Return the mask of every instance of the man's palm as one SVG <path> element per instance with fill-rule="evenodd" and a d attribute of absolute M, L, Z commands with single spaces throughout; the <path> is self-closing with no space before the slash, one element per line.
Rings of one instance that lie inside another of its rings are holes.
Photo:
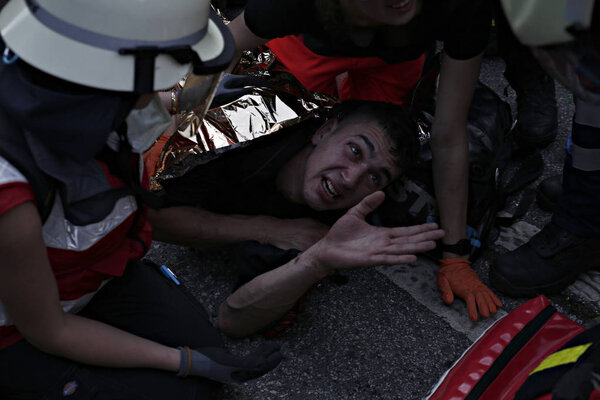
<path fill-rule="evenodd" d="M 335 223 L 328 233 L 316 246 L 319 253 L 317 257 L 324 266 L 334 269 L 362 267 L 384 264 L 388 265 L 408 263 L 417 260 L 415 254 L 430 250 L 435 247 L 435 241 L 443 236 L 443 231 L 437 229 L 437 225 L 432 223 L 408 227 L 390 228 L 372 226 L 365 221 L 366 216 L 378 207 L 385 197 L 383 192 L 376 192 L 366 197 Z"/>

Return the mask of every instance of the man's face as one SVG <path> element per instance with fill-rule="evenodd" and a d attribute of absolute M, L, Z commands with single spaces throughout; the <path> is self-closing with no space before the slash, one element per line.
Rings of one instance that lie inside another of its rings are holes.
<path fill-rule="evenodd" d="M 316 210 L 346 209 L 355 205 L 367 195 L 383 188 L 399 175 L 401 170 L 396 166 L 395 159 L 390 152 L 392 142 L 380 127 L 374 122 L 364 122 L 354 121 L 342 124 L 332 118 L 313 135 L 312 142 L 315 147 L 308 157 L 306 162 L 303 183 L 303 198 L 306 204 Z"/>
<path fill-rule="evenodd" d="M 421 0 L 341 0 L 342 7 L 351 15 L 351 23 L 360 26 L 370 26 L 385 25 L 398 26 L 407 24 L 419 13 L 421 5 Z"/>

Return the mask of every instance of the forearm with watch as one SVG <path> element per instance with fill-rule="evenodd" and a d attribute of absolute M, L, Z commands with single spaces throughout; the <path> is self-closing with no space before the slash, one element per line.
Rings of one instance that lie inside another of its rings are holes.
<path fill-rule="evenodd" d="M 467 117 L 473 93 L 479 74 L 482 54 L 466 60 L 453 59 L 445 53 L 442 59 L 434 124 L 432 130 L 432 139 L 431 144 L 435 192 L 438 200 L 441 227 L 445 232 L 443 243 L 460 247 L 445 247 L 437 276 L 437 283 L 445 303 L 452 304 L 455 294 L 465 300 L 471 320 L 477 320 L 478 310 L 484 318 L 495 312 L 501 303 L 491 290 L 485 286 L 471 268 L 468 259 L 468 254 L 455 254 L 462 251 L 459 240 L 466 239 L 466 215 L 468 195 L 468 150 Z"/>
<path fill-rule="evenodd" d="M 469 318 L 475 322 L 478 318 L 478 311 L 485 319 L 495 312 L 502 304 L 492 291 L 481 281 L 470 265 L 469 258 L 471 247 L 466 235 L 467 178 L 468 174 L 466 162 L 466 149 L 459 146 L 454 153 L 446 152 L 434 153 L 434 179 L 440 214 L 441 227 L 447 232 L 442 243 L 442 257 L 437 275 L 437 284 L 441 292 L 443 301 L 447 304 L 453 304 L 455 294 L 460 297 L 466 302 Z M 441 165 L 452 165 L 454 168 L 440 168 Z"/>

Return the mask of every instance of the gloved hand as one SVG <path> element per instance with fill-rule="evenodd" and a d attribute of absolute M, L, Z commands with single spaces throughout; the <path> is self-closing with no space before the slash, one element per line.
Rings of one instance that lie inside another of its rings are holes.
<path fill-rule="evenodd" d="M 245 356 L 238 356 L 228 353 L 224 348 L 216 347 L 207 347 L 195 349 L 191 349 L 187 346 L 179 348 L 181 352 L 181 359 L 180 368 L 177 375 L 182 377 L 191 376 L 202 377 L 224 383 L 242 383 L 251 379 L 258 378 L 271 370 L 278 365 L 282 358 L 282 355 L 279 350 L 279 346 L 273 343 L 269 343 L 261 347 L 252 354 Z"/>
<path fill-rule="evenodd" d="M 497 308 L 503 305 L 496 296 L 479 278 L 470 266 L 470 261 L 458 258 L 440 260 L 440 267 L 437 273 L 437 284 L 442 294 L 443 301 L 447 304 L 451 304 L 454 300 L 454 294 L 462 298 L 466 303 L 470 319 L 474 321 L 478 320 L 478 311 L 484 318 L 488 318 L 492 314 L 496 313 Z"/>

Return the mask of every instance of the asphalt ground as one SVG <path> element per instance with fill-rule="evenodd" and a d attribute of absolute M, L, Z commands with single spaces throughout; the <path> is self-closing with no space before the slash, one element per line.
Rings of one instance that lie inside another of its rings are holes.
<path fill-rule="evenodd" d="M 499 296 L 504 306 L 494 318 L 474 323 L 467 319 L 465 303 L 458 299 L 451 307 L 444 304 L 435 285 L 435 265 L 424 259 L 412 265 L 361 269 L 342 272 L 342 279 L 326 279 L 311 289 L 306 297 L 306 308 L 280 338 L 274 340 L 281 345 L 285 358 L 276 369 L 259 379 L 237 386 L 224 386 L 220 398 L 241 400 L 252 399 L 422 399 L 443 374 L 490 324 L 527 300 Z M 236 280 L 231 247 L 215 247 L 208 249 L 191 249 L 154 242 L 148 257 L 158 263 L 168 265 L 204 305 L 214 321 L 218 306 L 230 293 Z M 587 326 L 596 322 L 600 313 L 600 291 L 596 281 L 600 281 L 594 272 L 585 276 L 561 294 L 549 297 L 559 311 L 578 322 Z M 510 229 L 503 229 L 497 241 L 472 265 L 483 281 L 487 283 L 490 262 L 499 254 L 515 247 L 526 240 L 549 221 L 551 214 L 542 210 L 534 203 L 525 216 Z M 557 84 L 557 101 L 559 109 L 559 134 L 555 142 L 541 152 L 545 163 L 543 175 L 527 188 L 534 188 L 546 177 L 560 173 L 564 156 L 564 146 L 571 124 L 574 107 L 571 94 Z M 504 62 L 497 58 L 485 58 L 479 78 L 510 103 L 514 113 L 516 109 L 514 93 L 502 75 Z M 227 346 L 235 353 L 246 354 L 268 340 L 259 334 L 243 340 L 226 339 Z"/>

